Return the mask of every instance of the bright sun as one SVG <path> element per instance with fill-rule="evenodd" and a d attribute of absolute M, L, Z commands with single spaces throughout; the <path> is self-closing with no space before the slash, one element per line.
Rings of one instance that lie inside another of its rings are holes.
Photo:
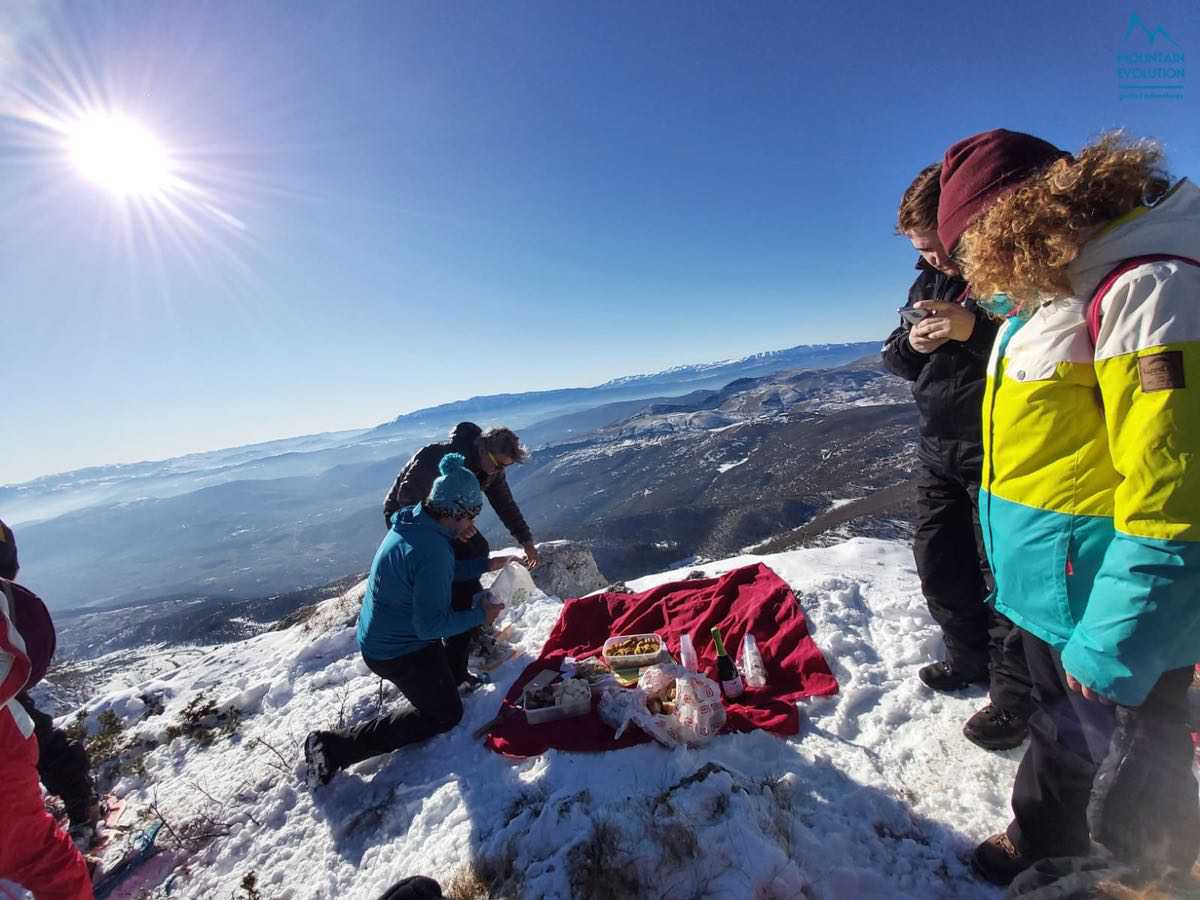
<path fill-rule="evenodd" d="M 83 175 L 102 187 L 121 197 L 152 196 L 165 189 L 170 179 L 171 169 L 169 156 L 160 141 L 139 123 L 120 115 L 90 115 L 76 123 L 68 132 L 68 145 L 71 158 Z"/>

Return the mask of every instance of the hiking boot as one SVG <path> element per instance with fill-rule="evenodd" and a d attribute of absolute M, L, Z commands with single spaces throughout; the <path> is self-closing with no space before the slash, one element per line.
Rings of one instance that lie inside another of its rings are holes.
<path fill-rule="evenodd" d="M 995 751 L 1012 749 L 1021 745 L 1028 735 L 1028 726 L 1026 720 L 1001 709 L 993 704 L 989 704 L 970 716 L 963 729 L 963 734 L 969 741 L 986 750 Z"/>
<path fill-rule="evenodd" d="M 68 830 L 68 835 L 71 841 L 81 854 L 86 854 L 97 842 L 98 835 L 96 826 L 85 823 L 71 825 Z"/>
<path fill-rule="evenodd" d="M 988 672 L 976 673 L 966 672 L 944 661 L 939 661 L 925 666 L 919 672 L 919 678 L 925 685 L 933 690 L 941 692 L 951 692 L 965 689 L 975 685 L 986 685 L 989 681 Z"/>
<path fill-rule="evenodd" d="M 971 861 L 972 867 L 979 877 L 997 886 L 1007 886 L 1022 872 L 1037 861 L 1020 853 L 1006 833 L 1001 832 L 988 838 L 975 849 Z"/>
<path fill-rule="evenodd" d="M 313 732 L 307 736 L 304 746 L 304 754 L 307 766 L 307 782 L 310 787 L 328 784 L 338 769 L 329 757 L 328 748 L 326 744 L 326 732 Z"/>
<path fill-rule="evenodd" d="M 80 801 L 66 807 L 66 813 L 68 820 L 72 826 L 81 826 L 86 825 L 95 826 L 104 818 L 108 811 L 107 803 L 103 801 L 93 793 Z"/>
<path fill-rule="evenodd" d="M 69 808 L 67 817 L 68 823 L 67 831 L 70 838 L 80 852 L 85 853 L 99 842 L 99 826 L 107 810 L 94 795 Z"/>
<path fill-rule="evenodd" d="M 511 645 L 499 639 L 494 631 L 482 629 L 473 637 L 470 653 L 470 663 L 477 669 L 485 671 L 493 670 L 513 656 L 515 651 Z"/>
<path fill-rule="evenodd" d="M 483 685 L 491 683 L 491 676 L 486 672 L 476 674 L 468 671 L 463 680 L 458 687 L 459 693 L 462 695 L 470 694 Z"/>

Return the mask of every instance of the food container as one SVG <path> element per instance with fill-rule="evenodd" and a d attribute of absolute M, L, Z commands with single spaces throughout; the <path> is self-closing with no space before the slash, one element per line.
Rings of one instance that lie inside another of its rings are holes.
<path fill-rule="evenodd" d="M 617 683 L 611 671 L 601 657 L 592 657 L 573 662 L 570 677 L 580 678 L 587 681 L 593 693 L 598 693 L 607 687 Z M 564 675 L 568 672 L 565 664 L 563 668 Z"/>
<path fill-rule="evenodd" d="M 665 647 L 663 640 L 658 634 L 642 634 L 615 636 L 608 639 L 603 646 L 603 655 L 610 668 L 630 669 L 652 665 L 660 661 Z M 615 649 L 631 642 L 643 642 L 647 645 L 640 653 L 613 653 Z"/>
<path fill-rule="evenodd" d="M 586 681 L 582 679 L 569 679 L 541 689 L 552 692 L 555 699 L 553 704 L 536 708 L 529 708 L 531 691 L 528 687 L 522 694 L 521 704 L 529 724 L 535 725 L 588 714 L 591 708 L 592 692 Z"/>

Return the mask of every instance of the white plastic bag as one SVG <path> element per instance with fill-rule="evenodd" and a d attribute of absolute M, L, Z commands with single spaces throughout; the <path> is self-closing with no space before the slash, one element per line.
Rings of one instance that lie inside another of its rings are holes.
<path fill-rule="evenodd" d="M 605 690 L 600 702 L 600 716 L 621 735 L 631 721 L 652 737 L 667 746 L 693 745 L 705 743 L 718 733 L 725 722 L 725 713 L 718 685 L 705 676 L 672 664 L 648 667 L 641 673 L 637 690 Z M 667 715 L 651 713 L 647 707 L 648 698 L 662 698 L 673 685 L 675 689 L 674 711 Z"/>
<path fill-rule="evenodd" d="M 638 688 L 628 689 L 617 687 L 611 687 L 602 692 L 598 706 L 598 713 L 603 721 L 615 730 L 614 740 L 621 738 L 630 723 L 635 724 L 648 735 L 667 746 L 674 747 L 680 743 L 670 731 L 666 721 L 669 717 L 650 714 L 646 704 L 647 698 L 644 692 Z"/>
<path fill-rule="evenodd" d="M 686 744 L 698 744 L 706 742 L 718 733 L 725 723 L 726 717 L 719 686 L 706 676 L 693 672 L 689 672 L 676 680 L 676 708 L 673 716 L 678 722 Z"/>
<path fill-rule="evenodd" d="M 495 601 L 510 609 L 524 602 L 537 591 L 536 587 L 527 568 L 515 561 L 506 565 L 497 575 L 488 587 Z"/>

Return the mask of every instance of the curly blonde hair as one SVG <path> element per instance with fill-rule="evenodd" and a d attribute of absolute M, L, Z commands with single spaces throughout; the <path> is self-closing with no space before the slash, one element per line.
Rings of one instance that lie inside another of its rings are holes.
<path fill-rule="evenodd" d="M 1061 158 L 1013 191 L 1005 195 L 964 232 L 956 255 L 975 295 L 984 297 L 1003 292 L 1020 303 L 1035 301 L 1044 296 L 1069 296 L 1072 290 L 1066 269 L 1098 227 L 1144 204 L 1158 200 L 1171 184 L 1163 165 L 1163 151 L 1159 142 L 1149 139 L 1129 141 L 1121 131 L 1108 132 L 1073 157 Z"/>

